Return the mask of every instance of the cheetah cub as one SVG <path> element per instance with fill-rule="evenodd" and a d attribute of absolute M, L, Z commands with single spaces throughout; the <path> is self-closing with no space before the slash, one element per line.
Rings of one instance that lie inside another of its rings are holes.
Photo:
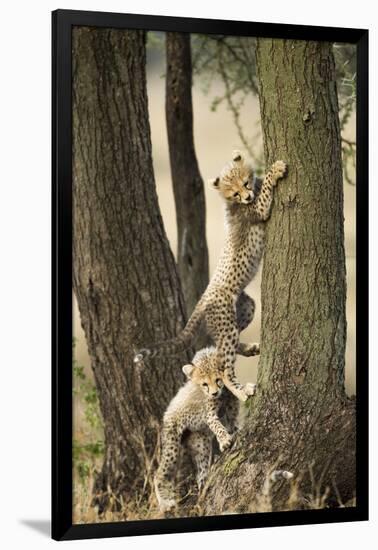
<path fill-rule="evenodd" d="M 232 434 L 237 427 L 237 420 L 239 409 L 239 401 L 229 392 L 223 389 L 223 371 L 219 368 L 217 353 L 215 347 L 208 347 L 197 352 L 192 363 L 184 366 L 183 371 L 188 379 L 186 383 L 177 393 L 168 406 L 163 419 L 161 460 L 154 481 L 156 494 L 160 509 L 163 513 L 176 505 L 174 486 L 174 481 L 181 444 L 185 445 L 189 451 L 196 469 L 196 477 L 199 490 L 201 489 L 207 476 L 211 461 L 213 435 L 215 435 L 221 451 L 229 447 L 232 441 Z M 249 390 L 252 395 L 255 389 L 255 384 L 249 384 Z"/>
<path fill-rule="evenodd" d="M 215 343 L 220 361 L 223 366 L 223 379 L 226 386 L 238 399 L 244 401 L 249 397 L 248 389 L 238 382 L 235 375 L 234 366 L 237 352 L 248 357 L 256 345 L 239 343 L 239 333 L 248 326 L 254 317 L 255 301 L 243 291 L 257 273 L 264 249 L 264 226 L 270 215 L 274 188 L 280 179 L 286 175 L 287 165 L 282 161 L 276 161 L 268 171 L 262 181 L 254 177 L 251 169 L 239 152 L 235 151 L 231 162 L 224 167 L 219 177 L 211 181 L 211 185 L 221 196 L 225 203 L 226 217 L 226 240 L 222 254 L 215 271 L 207 288 L 195 308 L 185 328 L 175 339 L 155 344 L 148 348 L 140 350 L 133 360 L 137 362 L 149 357 L 173 355 L 183 351 L 191 346 L 202 321 L 206 322 L 207 330 Z"/>

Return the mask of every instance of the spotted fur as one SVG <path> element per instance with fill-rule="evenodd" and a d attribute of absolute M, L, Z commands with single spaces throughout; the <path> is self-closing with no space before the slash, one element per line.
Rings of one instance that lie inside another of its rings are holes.
<path fill-rule="evenodd" d="M 155 478 L 155 490 L 161 511 L 166 511 L 176 505 L 174 482 L 179 454 L 182 443 L 188 448 L 195 466 L 197 483 L 199 490 L 203 487 L 211 463 L 212 453 L 212 441 L 215 434 L 221 451 L 225 450 L 231 445 L 234 433 L 237 428 L 237 421 L 239 409 L 239 402 L 228 390 L 223 388 L 223 371 L 220 367 L 217 352 L 213 346 L 197 352 L 192 363 L 184 366 L 183 370 L 188 380 L 171 401 L 164 415 L 163 423 L 161 460 Z M 255 385 L 249 384 L 250 395 L 254 393 Z"/>
<path fill-rule="evenodd" d="M 211 181 L 211 186 L 220 193 L 226 204 L 226 224 L 227 232 L 225 246 L 214 274 L 207 288 L 196 306 L 185 328 L 175 339 L 159 343 L 139 351 L 134 360 L 138 362 L 148 357 L 171 355 L 183 351 L 191 346 L 202 321 L 206 322 L 207 329 L 214 341 L 224 372 L 223 380 L 226 386 L 238 399 L 245 401 L 248 397 L 248 391 L 236 378 L 234 368 L 236 352 L 248 356 L 254 345 L 239 344 L 239 333 L 246 328 L 252 320 L 255 312 L 255 301 L 243 291 L 257 272 L 263 254 L 264 244 L 264 226 L 270 215 L 274 188 L 279 180 L 285 176 L 287 167 L 283 161 L 276 161 L 267 173 L 262 181 L 254 177 L 252 171 L 239 151 L 233 153 L 233 159 L 222 171 L 220 176 Z"/>

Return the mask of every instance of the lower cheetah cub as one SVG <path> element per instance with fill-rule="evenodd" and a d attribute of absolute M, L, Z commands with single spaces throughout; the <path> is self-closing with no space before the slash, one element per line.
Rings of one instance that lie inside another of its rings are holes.
<path fill-rule="evenodd" d="M 176 506 L 174 486 L 174 481 L 181 444 L 185 444 L 189 451 L 196 469 L 197 488 L 201 490 L 208 473 L 211 461 L 212 439 L 214 434 L 222 451 L 229 447 L 233 439 L 232 435 L 237 427 L 237 420 L 239 409 L 239 402 L 235 396 L 223 387 L 223 370 L 218 366 L 219 361 L 215 347 L 208 347 L 197 352 L 192 363 L 183 366 L 183 370 L 188 380 L 171 401 L 164 415 L 162 435 L 162 448 L 160 464 L 155 477 L 155 490 L 160 510 L 164 512 Z M 248 390 L 252 396 L 255 389 L 255 384 L 248 384 Z M 259 347 L 256 343 L 255 350 L 250 351 L 259 354 Z"/>

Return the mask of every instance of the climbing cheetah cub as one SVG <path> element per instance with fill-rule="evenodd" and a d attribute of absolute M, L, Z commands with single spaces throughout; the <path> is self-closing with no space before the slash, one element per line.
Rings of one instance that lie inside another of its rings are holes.
<path fill-rule="evenodd" d="M 276 161 L 268 171 L 262 181 L 254 177 L 251 169 L 239 152 L 235 151 L 231 162 L 225 166 L 219 177 L 211 181 L 211 186 L 219 192 L 225 203 L 226 217 L 226 240 L 222 254 L 215 271 L 207 288 L 195 308 L 185 328 L 175 339 L 155 344 L 139 351 L 134 360 L 137 362 L 149 357 L 178 354 L 192 345 L 202 321 L 206 322 L 207 330 L 215 343 L 220 361 L 223 366 L 223 379 L 226 386 L 238 399 L 245 401 L 249 395 L 248 390 L 236 378 L 234 368 L 236 353 L 248 356 L 255 345 L 239 343 L 239 333 L 248 326 L 254 317 L 255 301 L 243 291 L 257 273 L 264 249 L 264 226 L 270 215 L 274 188 L 279 180 L 285 176 L 287 167 L 283 161 Z"/>
<path fill-rule="evenodd" d="M 214 434 L 222 451 L 229 447 L 232 441 L 232 434 L 237 427 L 237 420 L 239 408 L 239 402 L 231 393 L 223 389 L 223 371 L 219 368 L 217 353 L 215 347 L 208 347 L 197 352 L 192 363 L 184 366 L 183 370 L 188 380 L 168 405 L 163 421 L 161 459 L 154 481 L 156 494 L 161 512 L 167 511 L 176 505 L 174 486 L 174 481 L 180 448 L 182 443 L 188 448 L 195 466 L 198 489 L 202 488 L 210 466 L 213 435 Z M 249 384 L 249 391 L 252 395 L 255 390 L 255 384 Z"/>

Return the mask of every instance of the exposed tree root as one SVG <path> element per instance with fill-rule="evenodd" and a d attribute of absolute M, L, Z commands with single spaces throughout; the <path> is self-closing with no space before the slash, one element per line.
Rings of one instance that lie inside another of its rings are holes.
<path fill-rule="evenodd" d="M 198 504 L 204 514 L 247 513 L 245 512 L 313 508 L 342 505 L 355 497 L 355 408 L 353 399 L 342 403 L 338 402 L 317 417 L 303 418 L 292 416 L 290 420 L 283 417 L 279 424 L 273 414 L 260 415 L 248 422 L 231 449 L 222 455 L 214 465 Z M 280 479 L 275 482 L 271 475 L 277 469 L 286 470 L 294 474 L 292 479 Z"/>

